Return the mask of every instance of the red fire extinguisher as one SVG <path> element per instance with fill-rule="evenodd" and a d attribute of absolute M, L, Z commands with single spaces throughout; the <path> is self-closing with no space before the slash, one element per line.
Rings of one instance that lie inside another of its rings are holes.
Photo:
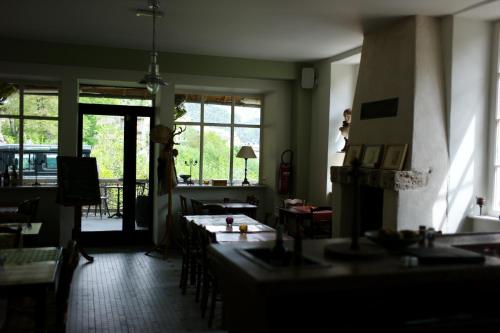
<path fill-rule="evenodd" d="M 278 194 L 290 194 L 292 186 L 292 170 L 293 152 L 290 148 L 286 150 L 281 153 L 281 161 L 279 169 L 278 182 Z M 285 155 L 289 153 L 289 161 L 285 163 Z"/>

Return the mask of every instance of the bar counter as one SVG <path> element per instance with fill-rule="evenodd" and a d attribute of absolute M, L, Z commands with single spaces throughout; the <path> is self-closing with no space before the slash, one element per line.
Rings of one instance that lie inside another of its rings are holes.
<path fill-rule="evenodd" d="M 303 240 L 303 256 L 321 262 L 323 266 L 274 268 L 266 267 L 248 255 L 244 255 L 242 250 L 252 247 L 273 247 L 273 243 L 221 245 L 212 245 L 210 250 L 221 284 L 227 325 L 230 332 L 265 332 L 289 330 L 303 330 L 319 332 L 336 330 L 347 331 L 353 328 L 389 328 L 404 331 L 418 330 L 430 323 L 444 330 L 455 325 L 462 327 L 497 327 L 497 300 L 500 295 L 500 259 L 495 255 L 487 255 L 482 263 L 437 264 L 409 267 L 404 265 L 400 254 L 388 253 L 379 258 L 366 260 L 338 259 L 326 256 L 324 250 L 326 245 L 346 241 L 341 239 Z M 458 234 L 439 237 L 435 242 L 434 247 L 450 247 L 459 245 L 490 244 L 493 249 L 500 248 L 500 234 Z M 293 243 L 285 242 L 287 249 L 293 249 Z M 370 242 L 362 238 L 360 242 Z"/>

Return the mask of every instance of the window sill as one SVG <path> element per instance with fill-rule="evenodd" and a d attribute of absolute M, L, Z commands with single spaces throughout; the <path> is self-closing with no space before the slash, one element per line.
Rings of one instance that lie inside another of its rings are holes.
<path fill-rule="evenodd" d="M 221 190 L 226 189 L 232 190 L 232 189 L 236 190 L 247 189 L 262 189 L 266 188 L 266 185 L 259 185 L 259 184 L 247 186 L 239 185 L 216 186 L 208 185 L 201 185 L 197 184 L 191 185 L 179 184 L 173 189 L 176 190 Z"/>
<path fill-rule="evenodd" d="M 468 216 L 470 223 L 469 227 L 471 232 L 500 232 L 500 222 L 499 217 L 483 215 L 479 216 L 479 215 Z"/>

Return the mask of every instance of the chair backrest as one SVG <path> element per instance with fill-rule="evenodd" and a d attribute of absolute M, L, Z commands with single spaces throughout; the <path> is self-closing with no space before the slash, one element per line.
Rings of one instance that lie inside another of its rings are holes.
<path fill-rule="evenodd" d="M 315 221 L 331 221 L 332 216 L 333 212 L 332 213 L 332 208 L 327 206 L 325 206 L 321 207 L 311 208 L 312 219 Z"/>
<path fill-rule="evenodd" d="M 198 215 L 203 214 L 203 204 L 200 202 L 194 199 L 191 199 L 191 201 L 193 212 L 194 215 Z"/>
<path fill-rule="evenodd" d="M 254 195 L 250 195 L 248 196 L 247 197 L 246 202 L 253 205 L 258 206 L 259 204 L 259 202 L 258 198 Z"/>
<path fill-rule="evenodd" d="M 181 211 L 182 215 L 187 215 L 189 214 L 188 209 L 187 198 L 181 195 L 180 194 Z"/>
<path fill-rule="evenodd" d="M 56 296 L 57 304 L 57 323 L 59 330 L 64 332 L 64 329 L 66 322 L 68 303 L 69 296 L 70 292 L 71 284 L 75 270 L 78 265 L 80 255 L 77 249 L 75 241 L 70 241 L 67 246 L 63 251 L 63 259 L 57 292 Z"/>
<path fill-rule="evenodd" d="M 0 226 L 0 247 L 1 249 L 10 248 L 16 248 L 21 247 L 22 243 L 22 227 L 14 228 L 4 226 Z"/>
<path fill-rule="evenodd" d="M 290 199 L 286 199 L 282 202 L 284 203 L 284 207 L 287 208 L 289 207 L 302 205 L 306 202 L 304 200 L 295 198 L 295 199 L 288 198 Z"/>
<path fill-rule="evenodd" d="M 36 218 L 36 216 L 38 205 L 40 200 L 40 196 L 35 198 L 23 201 L 18 207 L 17 213 L 21 215 L 27 216 L 26 217 L 30 220 L 27 222 L 34 222 Z"/>
<path fill-rule="evenodd" d="M 226 213 L 225 209 L 221 206 L 217 205 L 204 205 L 202 210 L 208 212 L 209 215 L 222 215 Z"/>

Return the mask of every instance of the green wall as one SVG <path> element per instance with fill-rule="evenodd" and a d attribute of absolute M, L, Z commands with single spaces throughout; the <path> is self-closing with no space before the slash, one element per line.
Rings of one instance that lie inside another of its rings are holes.
<path fill-rule="evenodd" d="M 3 46 L 0 55 L 0 61 L 23 62 L 30 63 L 71 66 L 93 67 L 98 68 L 136 70 L 146 71 L 149 60 L 149 51 L 92 46 L 66 44 L 47 42 L 10 39 L 0 39 L 0 42 Z M 170 53 L 160 52 L 160 59 L 161 71 L 168 73 L 181 73 L 185 74 L 262 79 L 295 80 L 299 72 L 297 63 L 211 56 Z"/>

